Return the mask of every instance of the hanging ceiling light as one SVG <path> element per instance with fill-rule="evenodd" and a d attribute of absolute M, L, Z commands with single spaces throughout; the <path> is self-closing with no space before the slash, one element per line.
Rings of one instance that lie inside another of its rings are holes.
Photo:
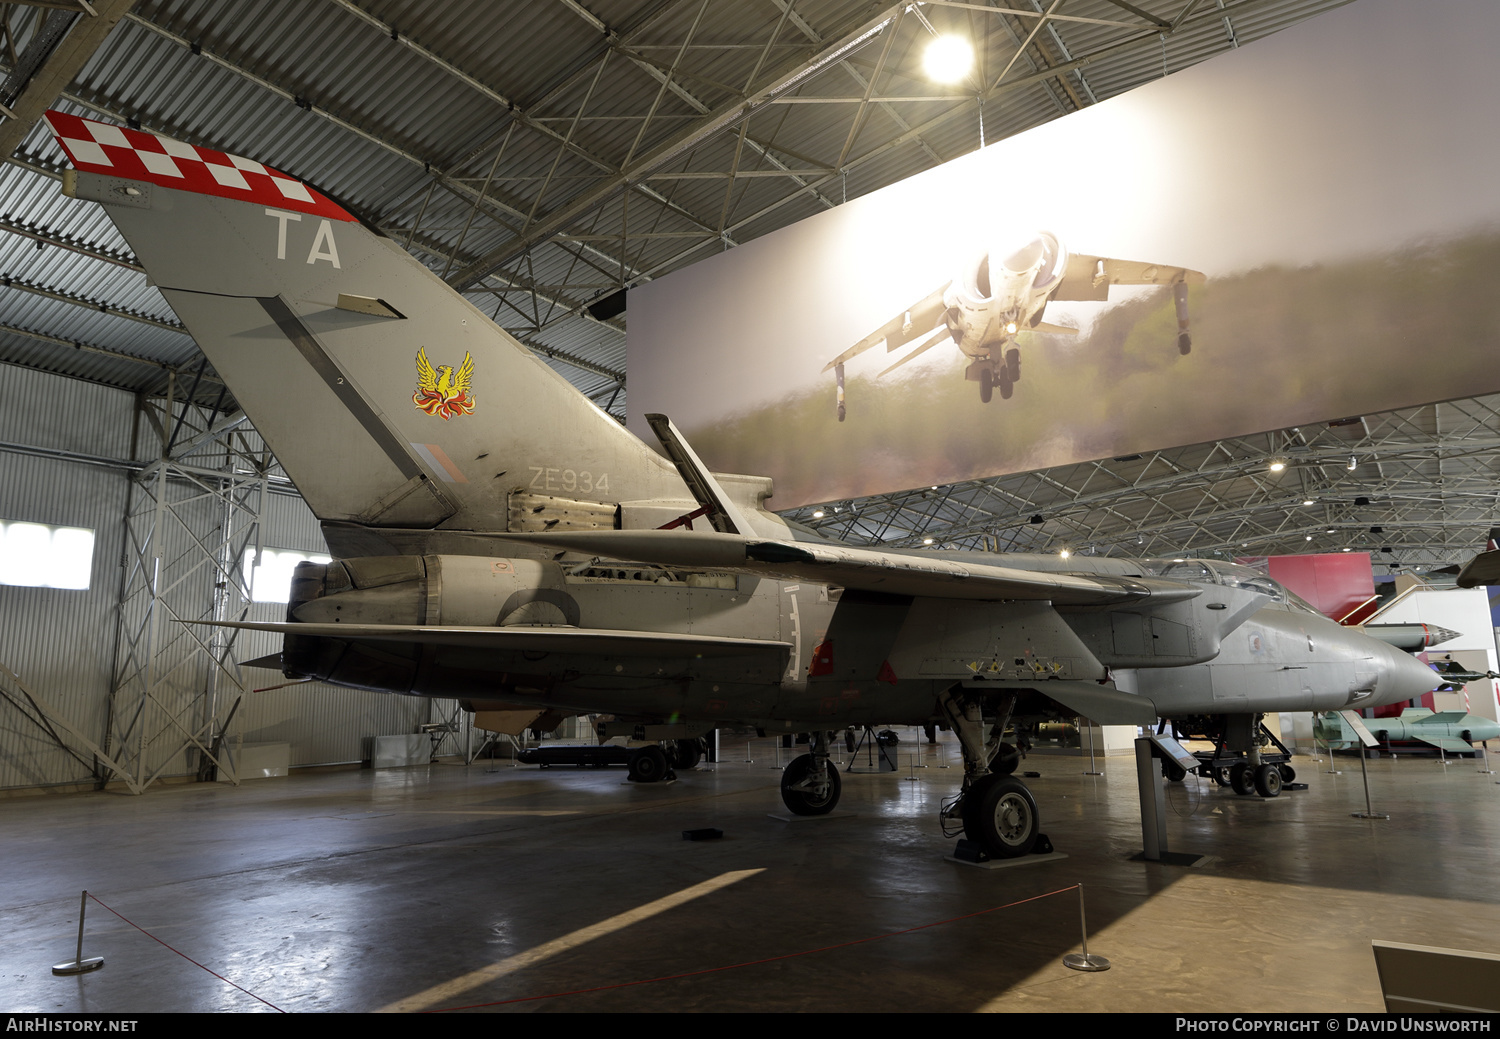
<path fill-rule="evenodd" d="M 968 76 L 973 66 L 974 55 L 972 45 L 965 37 L 954 35 L 942 35 L 934 38 L 928 46 L 923 57 L 923 70 L 929 78 L 939 83 L 956 83 Z"/>
<path fill-rule="evenodd" d="M 1287 468 L 1287 464 L 1285 460 L 1277 458 L 1271 460 L 1268 467 L 1271 472 L 1278 473 L 1283 471 Z"/>

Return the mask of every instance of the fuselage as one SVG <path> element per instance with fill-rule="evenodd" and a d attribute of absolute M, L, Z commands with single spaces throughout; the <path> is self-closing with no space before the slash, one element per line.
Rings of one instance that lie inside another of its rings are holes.
<path fill-rule="evenodd" d="M 1067 265 L 1067 251 L 1053 235 L 1041 233 L 1017 250 L 1007 253 L 991 251 L 971 261 L 961 270 L 944 293 L 945 323 L 955 344 L 967 357 L 985 358 L 1014 340 L 1017 334 L 1038 321 L 1052 293 L 1057 289 Z"/>
<path fill-rule="evenodd" d="M 1066 609 L 1044 602 L 993 602 L 877 594 L 746 575 L 607 563 L 568 567 L 549 561 L 458 556 L 398 557 L 410 572 L 392 575 L 393 558 L 371 561 L 380 574 L 365 582 L 361 560 L 303 565 L 298 586 L 308 589 L 321 568 L 323 587 L 290 606 L 290 620 L 473 626 L 568 625 L 585 629 L 642 630 L 755 640 L 787 646 L 780 656 L 755 651 L 739 655 L 602 655 L 596 652 L 520 653 L 415 643 L 398 647 L 292 635 L 283 654 L 287 669 L 345 685 L 409 694 L 513 702 L 585 712 L 791 729 L 882 723 L 923 723 L 936 717 L 938 695 L 958 682 L 977 692 L 1028 687 L 1045 694 L 1048 681 L 1094 682 L 1147 697 L 1161 716 L 1325 709 L 1399 702 L 1432 689 L 1436 676 L 1414 658 L 1303 607 L 1259 574 L 1222 564 L 1094 558 L 1063 563 L 1055 557 L 989 557 L 1013 567 L 1141 576 L 1165 570 L 1203 587 L 1203 594 L 1156 610 Z"/>

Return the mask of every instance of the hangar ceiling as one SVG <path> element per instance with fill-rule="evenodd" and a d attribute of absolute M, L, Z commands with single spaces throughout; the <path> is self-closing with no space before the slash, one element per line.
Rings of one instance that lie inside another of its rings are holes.
<path fill-rule="evenodd" d="M 943 487 L 795 509 L 785 514 L 835 537 L 905 546 L 996 547 L 1003 551 L 1233 558 L 1309 552 L 1370 552 L 1377 573 L 1415 571 L 1464 562 L 1483 547 L 1497 508 L 1497 461 L 1500 451 L 1500 397 L 1488 396 L 1069 466 Z"/>
<path fill-rule="evenodd" d="M 985 0 L 912 4 L 843 0 L 528 0 L 436 3 L 409 0 L 51 0 L 0 7 L 0 360 L 146 393 L 192 393 L 207 406 L 234 404 L 98 207 L 59 196 L 62 156 L 35 118 L 52 106 L 263 160 L 322 188 L 389 234 L 611 413 L 625 414 L 627 289 L 844 201 L 1341 5 L 1343 0 Z M 1494 400 L 1464 402 L 858 502 L 796 515 L 856 540 L 977 544 L 1044 550 L 1253 554 L 1349 547 L 1406 565 L 1454 561 L 1481 544 L 1488 525 L 1500 430 Z M 926 42 L 951 29 L 976 41 L 977 71 L 958 86 L 935 85 L 920 68 Z M 1017 173 L 1023 185 L 1045 189 L 1046 164 Z M 1265 469 L 1274 456 L 1290 463 L 1280 475 Z"/>

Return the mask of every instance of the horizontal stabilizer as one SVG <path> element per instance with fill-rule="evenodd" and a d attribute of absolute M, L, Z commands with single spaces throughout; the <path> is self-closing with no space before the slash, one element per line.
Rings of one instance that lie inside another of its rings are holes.
<path fill-rule="evenodd" d="M 538 652 L 595 655 L 726 656 L 760 653 L 790 653 L 790 644 L 777 641 L 672 633 L 552 626 L 548 627 L 520 625 L 502 627 L 275 622 L 181 621 L 185 623 L 281 633 L 285 635 L 449 645 L 509 652 Z"/>
<path fill-rule="evenodd" d="M 862 549 L 830 543 L 773 541 L 726 534 L 671 530 L 606 530 L 496 535 L 502 539 L 612 559 L 700 569 L 716 569 L 825 583 L 849 588 L 893 594 L 981 600 L 1031 600 L 1073 605 L 1107 605 L 1151 599 L 1158 602 L 1191 598 L 1201 594 L 1201 588 L 1172 580 L 1097 576 L 1090 577 L 1024 570 L 930 554 Z"/>
<path fill-rule="evenodd" d="M 924 353 L 933 346 L 950 338 L 946 328 L 937 331 L 931 338 L 879 373 L 878 377 L 882 377 Z"/>

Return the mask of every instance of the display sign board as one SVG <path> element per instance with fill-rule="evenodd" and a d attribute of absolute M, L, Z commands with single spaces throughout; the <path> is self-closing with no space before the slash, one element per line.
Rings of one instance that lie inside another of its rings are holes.
<path fill-rule="evenodd" d="M 1174 761 L 1181 768 L 1186 771 L 1195 770 L 1200 764 L 1196 757 L 1184 748 L 1175 738 L 1161 734 L 1154 734 L 1148 733 L 1146 737 L 1158 748 L 1160 756 Z"/>
<path fill-rule="evenodd" d="M 1342 710 L 1337 712 L 1348 724 L 1358 737 L 1365 748 L 1378 746 L 1378 742 L 1366 726 L 1362 717 L 1355 710 Z"/>
<path fill-rule="evenodd" d="M 1500 66 L 1490 53 L 1500 34 L 1500 5 L 1472 0 L 1363 0 L 880 190 L 631 291 L 629 314 L 630 425 L 650 440 L 642 415 L 666 412 L 716 471 L 774 476 L 778 508 L 1009 473 L 1500 391 L 1500 366 L 1493 362 L 1500 298 L 1487 283 L 1500 262 L 1500 139 L 1490 130 L 1500 103 Z"/>

